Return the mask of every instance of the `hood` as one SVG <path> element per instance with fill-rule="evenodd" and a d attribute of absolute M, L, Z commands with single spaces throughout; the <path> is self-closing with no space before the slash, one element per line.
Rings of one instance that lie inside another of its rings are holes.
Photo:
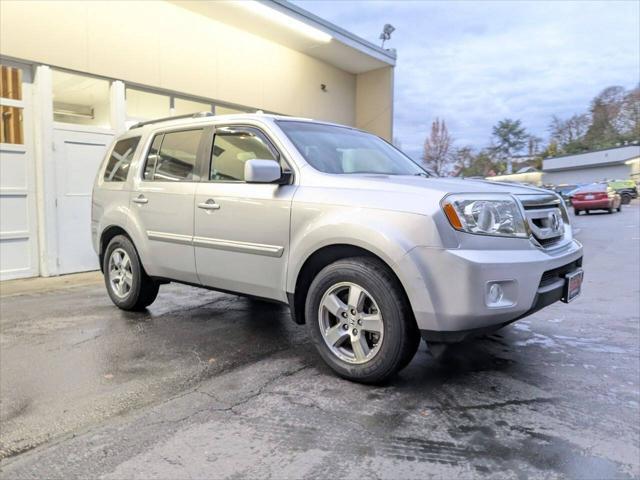
<path fill-rule="evenodd" d="M 481 180 L 437 177 L 403 176 L 385 175 L 348 174 L 350 175 L 332 175 L 333 185 L 339 183 L 343 186 L 358 189 L 371 189 L 377 191 L 412 193 L 419 194 L 426 189 L 435 192 L 440 192 L 444 195 L 448 193 L 498 193 L 521 194 L 552 193 L 547 190 L 513 183 L 506 183 Z"/>

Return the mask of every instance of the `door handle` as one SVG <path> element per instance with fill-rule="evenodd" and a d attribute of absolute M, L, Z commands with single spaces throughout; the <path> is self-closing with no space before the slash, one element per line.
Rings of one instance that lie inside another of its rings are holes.
<path fill-rule="evenodd" d="M 133 199 L 133 202 L 140 204 L 144 204 L 148 203 L 148 200 L 144 195 L 140 194 L 139 196 Z"/>
<path fill-rule="evenodd" d="M 216 203 L 213 199 L 209 199 L 205 202 L 199 203 L 197 206 L 202 209 L 207 210 L 216 210 L 220 209 L 220 205 Z"/>

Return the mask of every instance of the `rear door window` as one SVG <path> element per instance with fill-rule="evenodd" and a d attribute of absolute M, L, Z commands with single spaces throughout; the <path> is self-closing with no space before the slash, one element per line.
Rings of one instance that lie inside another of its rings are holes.
<path fill-rule="evenodd" d="M 111 182 L 122 182 L 126 181 L 129 170 L 134 153 L 140 140 L 140 137 L 133 137 L 121 140 L 116 143 L 107 164 L 104 175 L 104 181 Z"/>
<path fill-rule="evenodd" d="M 144 173 L 144 179 L 154 181 L 166 181 L 177 182 L 194 180 L 194 170 L 203 133 L 203 129 L 194 129 L 166 133 L 157 135 L 154 140 L 147 156 Z"/>

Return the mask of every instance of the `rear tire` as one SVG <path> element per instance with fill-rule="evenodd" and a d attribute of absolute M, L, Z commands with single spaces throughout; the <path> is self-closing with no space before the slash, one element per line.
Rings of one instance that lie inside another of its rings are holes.
<path fill-rule="evenodd" d="M 621 203 L 617 208 L 616 210 L 617 212 L 621 212 Z"/>
<path fill-rule="evenodd" d="M 402 287 L 396 278 L 384 263 L 377 259 L 368 257 L 356 257 L 337 261 L 327 266 L 315 277 L 308 291 L 305 307 L 306 321 L 310 337 L 321 356 L 331 369 L 343 378 L 362 383 L 379 383 L 388 379 L 409 363 L 415 354 L 420 342 L 420 334 Z"/>
<path fill-rule="evenodd" d="M 574 208 L 574 214 L 575 216 L 579 216 L 581 211 L 577 209 Z"/>
<path fill-rule="evenodd" d="M 124 310 L 133 311 L 139 311 L 144 309 L 156 299 L 159 289 L 159 283 L 150 278 L 144 271 L 135 248 L 130 239 L 123 235 L 118 235 L 111 240 L 106 249 L 103 260 L 103 273 L 108 294 L 115 305 Z"/>
<path fill-rule="evenodd" d="M 611 214 L 615 211 L 614 210 L 613 208 L 608 208 L 608 213 Z"/>
<path fill-rule="evenodd" d="M 586 214 L 589 215 L 590 215 L 590 210 L 586 210 Z"/>
<path fill-rule="evenodd" d="M 622 194 L 621 197 L 621 204 L 625 204 L 625 205 L 630 203 L 632 198 L 631 195 L 627 194 Z"/>

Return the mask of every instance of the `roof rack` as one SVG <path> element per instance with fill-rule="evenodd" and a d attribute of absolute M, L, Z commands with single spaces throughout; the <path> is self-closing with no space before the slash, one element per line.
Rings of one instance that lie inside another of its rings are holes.
<path fill-rule="evenodd" d="M 202 111 L 204 112 L 198 112 L 198 113 L 167 117 L 160 118 L 158 119 L 135 123 L 130 129 L 140 128 L 141 127 L 152 124 L 174 120 L 180 119 L 191 118 L 200 118 L 213 116 L 214 114 L 211 112 Z"/>

